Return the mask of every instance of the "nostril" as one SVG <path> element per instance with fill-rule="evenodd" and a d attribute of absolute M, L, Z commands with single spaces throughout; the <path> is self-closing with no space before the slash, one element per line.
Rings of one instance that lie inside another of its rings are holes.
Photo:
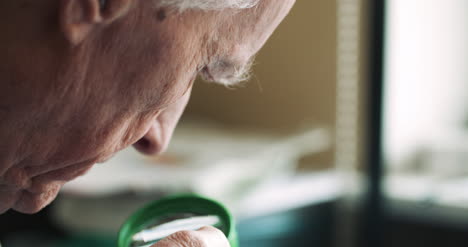
<path fill-rule="evenodd" d="M 149 139 L 145 137 L 143 137 L 133 145 L 138 151 L 144 154 L 149 155 L 154 155 L 159 153 L 162 151 L 159 144 L 155 142 L 154 142 Z"/>
<path fill-rule="evenodd" d="M 143 137 L 134 144 L 134 147 L 139 151 L 145 154 L 149 154 L 149 150 L 151 149 L 151 143 L 148 139 Z"/>
<path fill-rule="evenodd" d="M 142 148 L 147 149 L 148 149 L 151 144 L 150 141 L 145 138 L 142 138 L 135 144 Z"/>

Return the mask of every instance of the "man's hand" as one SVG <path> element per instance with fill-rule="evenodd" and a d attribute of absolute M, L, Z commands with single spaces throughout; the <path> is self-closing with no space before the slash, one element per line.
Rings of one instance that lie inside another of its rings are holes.
<path fill-rule="evenodd" d="M 173 234 L 158 242 L 151 247 L 230 247 L 229 243 L 223 232 L 216 228 L 210 226 L 206 226 L 196 231 L 181 231 Z"/>

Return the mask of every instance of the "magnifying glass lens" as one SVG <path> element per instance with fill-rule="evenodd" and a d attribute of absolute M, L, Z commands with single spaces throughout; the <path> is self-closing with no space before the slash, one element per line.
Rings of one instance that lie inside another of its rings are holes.
<path fill-rule="evenodd" d="M 168 215 L 154 220 L 152 223 L 142 230 L 136 233 L 132 236 L 132 240 L 131 247 L 143 247 L 150 246 L 155 243 L 164 238 L 174 233 L 185 230 L 197 230 L 204 226 L 212 226 L 217 228 L 223 231 L 224 230 L 219 217 L 215 215 L 199 215 L 191 213 L 180 213 L 176 214 Z"/>

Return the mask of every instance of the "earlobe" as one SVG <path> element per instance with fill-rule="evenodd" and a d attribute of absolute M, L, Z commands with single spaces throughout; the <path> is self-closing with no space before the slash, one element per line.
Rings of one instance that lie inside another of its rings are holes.
<path fill-rule="evenodd" d="M 73 45 L 77 45 L 84 41 L 88 37 L 92 31 L 102 20 L 100 1 L 98 0 L 61 0 L 59 10 L 60 11 L 59 16 L 61 29 L 66 39 Z"/>

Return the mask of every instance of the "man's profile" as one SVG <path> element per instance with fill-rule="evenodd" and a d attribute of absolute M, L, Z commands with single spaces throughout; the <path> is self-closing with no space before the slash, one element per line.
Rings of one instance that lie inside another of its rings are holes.
<path fill-rule="evenodd" d="M 120 150 L 130 145 L 147 154 L 155 154 L 165 150 L 174 128 L 188 101 L 195 77 L 200 74 L 204 79 L 230 85 L 244 79 L 253 56 L 259 50 L 292 7 L 294 0 L 5 0 L 0 2 L 0 28 L 2 35 L 0 42 L 0 167 L 0 214 L 10 209 L 25 213 L 35 213 L 53 200 L 64 183 L 83 174 L 95 164 L 106 160 Z"/>

